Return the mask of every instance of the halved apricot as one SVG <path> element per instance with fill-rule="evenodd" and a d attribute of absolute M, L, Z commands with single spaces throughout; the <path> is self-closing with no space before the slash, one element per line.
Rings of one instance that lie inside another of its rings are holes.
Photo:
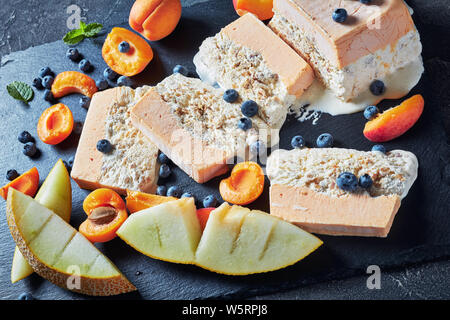
<path fill-rule="evenodd" d="M 171 201 L 177 200 L 177 198 L 173 197 L 162 196 L 144 193 L 136 191 L 127 190 L 126 204 L 127 208 L 131 214 L 163 203 Z"/>
<path fill-rule="evenodd" d="M 72 113 L 68 107 L 61 103 L 59 103 L 50 107 L 43 112 L 38 122 L 37 131 L 39 137 L 44 143 L 52 145 L 56 145 L 64 140 L 69 136 L 73 129 L 74 122 Z"/>
<path fill-rule="evenodd" d="M 21 192 L 29 196 L 34 197 L 38 189 L 39 183 L 39 174 L 37 168 L 33 166 L 33 168 L 26 172 L 21 175 L 6 185 L 0 188 L 0 195 L 3 199 L 7 200 L 8 190 L 10 187 Z"/>
<path fill-rule="evenodd" d="M 79 93 L 89 97 L 90 99 L 98 90 L 95 81 L 89 76 L 79 72 L 75 71 L 66 71 L 58 74 L 53 82 L 51 90 L 54 97 L 59 98 L 67 95 L 73 93 Z"/>
<path fill-rule="evenodd" d="M 125 204 L 121 197 L 113 190 L 105 188 L 100 188 L 89 194 L 85 199 L 83 203 L 83 209 L 89 217 L 79 226 L 79 230 L 90 242 L 106 242 L 116 238 L 116 232 L 128 217 Z"/>
<path fill-rule="evenodd" d="M 123 28 L 115 27 L 108 35 L 103 45 L 102 52 L 103 58 L 109 67 L 117 73 L 126 76 L 133 76 L 142 72 L 152 59 L 153 57 L 153 52 L 149 44 L 143 38 L 129 30 Z M 119 44 L 124 41 L 127 42 L 130 47 L 127 53 L 119 52 Z"/>
<path fill-rule="evenodd" d="M 387 110 L 379 115 L 374 119 L 367 122 L 364 129 L 363 133 L 366 138 L 373 142 L 384 142 L 389 141 L 400 136 L 410 129 L 419 119 L 423 111 L 424 105 L 424 98 L 419 94 L 407 99 L 397 106 Z"/>
<path fill-rule="evenodd" d="M 146 38 L 151 41 L 157 41 L 167 36 L 173 32 L 179 21 L 181 16 L 182 8 L 180 0 L 136 0 L 130 12 L 129 19 L 129 25 L 136 31 L 142 34 Z"/>
<path fill-rule="evenodd" d="M 219 187 L 220 194 L 224 200 L 230 203 L 240 205 L 246 205 L 256 200 L 260 196 L 263 191 L 264 185 L 264 173 L 261 167 L 257 163 L 249 161 L 250 162 L 243 162 L 236 165 L 233 169 L 230 177 L 221 181 Z"/>

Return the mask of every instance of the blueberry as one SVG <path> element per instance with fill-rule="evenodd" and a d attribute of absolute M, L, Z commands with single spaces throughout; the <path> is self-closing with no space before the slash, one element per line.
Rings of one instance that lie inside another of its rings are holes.
<path fill-rule="evenodd" d="M 109 153 L 112 151 L 113 147 L 111 143 L 106 139 L 102 139 L 97 142 L 97 150 L 103 153 Z"/>
<path fill-rule="evenodd" d="M 48 75 L 53 76 L 54 76 L 54 74 L 50 68 L 48 67 L 44 67 L 40 69 L 39 73 L 39 77 L 42 78 L 43 78 Z"/>
<path fill-rule="evenodd" d="M 162 164 L 160 167 L 159 172 L 159 176 L 162 178 L 166 178 L 170 176 L 171 172 L 171 171 L 170 167 L 166 164 Z"/>
<path fill-rule="evenodd" d="M 99 91 L 102 91 L 107 89 L 109 85 L 107 80 L 103 79 L 96 81 L 96 85 Z"/>
<path fill-rule="evenodd" d="M 67 161 L 63 160 L 63 163 L 69 173 L 71 172 L 72 168 L 72 167 Z"/>
<path fill-rule="evenodd" d="M 42 83 L 42 79 L 38 77 L 36 78 L 34 78 L 32 84 L 37 90 L 41 90 L 45 88 L 43 87 Z"/>
<path fill-rule="evenodd" d="M 158 156 L 158 161 L 162 164 L 167 164 L 171 161 L 170 160 L 167 156 L 167 155 L 161 152 Z"/>
<path fill-rule="evenodd" d="M 118 77 L 118 74 L 110 68 L 108 67 L 104 69 L 103 74 L 104 78 L 108 80 L 113 81 Z"/>
<path fill-rule="evenodd" d="M 173 73 L 176 74 L 174 73 L 179 73 L 185 76 L 188 76 L 189 72 L 187 68 L 181 65 L 176 65 L 173 69 Z"/>
<path fill-rule="evenodd" d="M 131 87 L 133 84 L 132 80 L 129 77 L 125 76 L 120 76 L 117 80 L 117 85 L 120 86 L 126 86 Z"/>
<path fill-rule="evenodd" d="M 80 106 L 86 109 L 89 109 L 91 99 L 90 98 L 86 96 L 82 96 L 79 101 Z"/>
<path fill-rule="evenodd" d="M 264 143 L 261 141 L 260 140 L 253 142 L 250 146 L 250 151 L 251 153 L 256 155 L 261 153 L 261 152 L 265 147 Z"/>
<path fill-rule="evenodd" d="M 74 122 L 73 132 L 77 135 L 80 135 L 82 133 L 83 127 L 83 123 L 79 121 L 75 121 L 77 122 Z"/>
<path fill-rule="evenodd" d="M 325 134 L 321 134 L 317 139 L 316 143 L 317 147 L 322 148 L 329 148 L 333 146 L 333 144 L 334 140 L 332 135 L 328 133 L 323 133 Z"/>
<path fill-rule="evenodd" d="M 344 172 L 340 174 L 336 180 L 337 186 L 342 190 L 351 192 L 355 191 L 358 185 L 358 181 L 357 177 L 353 174 L 349 172 Z"/>
<path fill-rule="evenodd" d="M 373 183 L 373 181 L 370 175 L 366 174 L 365 174 L 359 178 L 359 184 L 362 188 L 367 189 L 371 187 Z"/>
<path fill-rule="evenodd" d="M 182 198 L 188 198 L 193 197 L 191 193 L 187 192 L 186 192 L 182 194 L 181 197 Z"/>
<path fill-rule="evenodd" d="M 252 117 L 256 115 L 258 112 L 258 106 L 256 102 L 252 100 L 248 100 L 244 102 L 241 107 L 241 111 L 245 117 Z"/>
<path fill-rule="evenodd" d="M 242 129 L 242 130 L 246 131 L 252 128 L 252 122 L 250 118 L 241 118 L 238 123 L 238 128 Z"/>
<path fill-rule="evenodd" d="M 44 92 L 44 100 L 48 101 L 49 102 L 53 102 L 55 100 L 53 94 L 50 89 L 46 89 Z"/>
<path fill-rule="evenodd" d="M 81 57 L 79 51 L 75 48 L 69 48 L 66 53 L 66 57 L 75 62 L 77 62 L 80 58 Z"/>
<path fill-rule="evenodd" d="M 169 188 L 167 192 L 167 196 L 179 198 L 181 194 L 181 189 L 177 186 L 173 186 L 169 187 Z"/>
<path fill-rule="evenodd" d="M 54 81 L 54 77 L 50 75 L 45 76 L 42 80 L 42 83 L 43 87 L 47 89 L 51 89 L 52 85 Z"/>
<path fill-rule="evenodd" d="M 342 8 L 339 8 L 333 11 L 332 17 L 335 22 L 342 23 L 346 20 L 348 15 L 346 10 Z"/>
<path fill-rule="evenodd" d="M 72 167 L 74 163 L 74 156 L 72 156 L 68 159 L 67 163 L 68 163 L 70 167 Z"/>
<path fill-rule="evenodd" d="M 79 69 L 84 72 L 89 72 L 92 68 L 92 66 L 90 62 L 86 59 L 82 59 L 79 63 Z"/>
<path fill-rule="evenodd" d="M 372 0 L 358 0 L 363 4 L 370 4 Z"/>
<path fill-rule="evenodd" d="M 18 299 L 21 300 L 34 300 L 34 297 L 29 293 L 22 293 L 19 297 Z"/>
<path fill-rule="evenodd" d="M 375 145 L 372 147 L 372 151 L 378 151 L 384 153 L 386 153 L 386 150 L 384 146 L 379 144 L 380 145 Z"/>
<path fill-rule="evenodd" d="M 8 169 L 6 176 L 7 180 L 11 181 L 15 179 L 20 176 L 19 175 L 18 172 L 14 169 L 10 169 L 9 171 Z"/>
<path fill-rule="evenodd" d="M 35 140 L 28 131 L 24 131 L 20 133 L 18 137 L 19 142 L 24 143 L 24 144 L 30 142 L 35 142 Z"/>
<path fill-rule="evenodd" d="M 130 48 L 130 44 L 128 42 L 124 41 L 123 41 L 119 44 L 118 48 L 121 53 L 125 53 L 129 52 Z"/>
<path fill-rule="evenodd" d="M 25 144 L 23 148 L 23 152 L 26 156 L 31 157 L 35 156 L 37 151 L 37 148 L 35 143 L 33 142 L 29 142 Z"/>
<path fill-rule="evenodd" d="M 384 82 L 383 82 L 380 80 L 375 80 L 371 83 L 370 88 L 370 90 L 373 95 L 378 96 L 382 95 L 385 91 L 385 87 Z"/>
<path fill-rule="evenodd" d="M 375 106 L 368 106 L 364 111 L 364 116 L 367 120 L 371 120 L 375 118 L 379 113 L 379 109 Z"/>
<path fill-rule="evenodd" d="M 305 141 L 303 137 L 299 135 L 292 137 L 291 144 L 292 148 L 301 148 L 305 146 Z"/>
<path fill-rule="evenodd" d="M 229 89 L 224 92 L 223 97 L 224 100 L 229 103 L 234 103 L 239 97 L 239 95 L 237 91 L 233 89 Z"/>
<path fill-rule="evenodd" d="M 156 192 L 156 194 L 162 196 L 166 196 L 167 192 L 167 188 L 164 186 L 158 186 Z"/>
<path fill-rule="evenodd" d="M 203 207 L 206 208 L 212 207 L 216 207 L 217 203 L 217 200 L 214 195 L 209 195 L 203 199 Z"/>

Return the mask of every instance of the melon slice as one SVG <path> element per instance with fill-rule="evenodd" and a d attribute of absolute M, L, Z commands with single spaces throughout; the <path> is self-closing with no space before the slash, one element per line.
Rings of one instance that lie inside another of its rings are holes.
<path fill-rule="evenodd" d="M 105 256 L 92 244 L 60 217 L 56 214 L 31 198 L 12 188 L 8 192 L 7 209 L 7 218 L 11 233 L 17 245 L 25 258 L 35 272 L 50 281 L 63 288 L 88 295 L 103 296 L 114 295 L 137 290 Z M 68 282 L 75 276 L 79 276 L 79 287 L 68 286 Z"/>
<path fill-rule="evenodd" d="M 197 218 L 195 204 L 193 198 L 184 198 L 179 200 L 167 202 L 138 212 L 131 215 L 115 233 L 127 243 L 138 251 L 150 257 L 166 261 L 180 263 L 189 264 L 194 263 L 196 249 L 202 233 L 199 222 Z"/>
<path fill-rule="evenodd" d="M 322 244 L 321 240 L 297 227 L 291 224 L 258 210 L 251 211 L 239 206 L 231 206 L 225 203 L 218 208 L 211 212 L 196 253 L 196 263 L 203 268 L 220 273 L 232 275 L 244 275 L 271 271 L 280 269 L 298 262 L 315 250 Z"/>
<path fill-rule="evenodd" d="M 246 208 L 238 206 L 231 206 L 226 203 L 211 212 L 205 228 L 202 234 L 196 214 L 194 200 L 186 198 L 162 204 L 136 213 L 130 216 L 117 233 L 123 240 L 140 252 L 150 257 L 172 262 L 185 263 L 191 263 L 214 272 L 232 275 L 242 275 L 272 271 L 294 264 L 319 247 L 322 243 L 319 239 L 295 226 L 261 211 L 252 211 Z"/>
<path fill-rule="evenodd" d="M 71 186 L 69 174 L 62 160 L 60 158 L 56 163 L 50 172 L 36 195 L 35 200 L 60 216 L 68 223 L 70 220 L 72 204 Z M 33 270 L 21 253 L 17 246 L 15 249 L 11 270 L 11 282 L 14 283 L 25 278 L 33 273 Z"/>

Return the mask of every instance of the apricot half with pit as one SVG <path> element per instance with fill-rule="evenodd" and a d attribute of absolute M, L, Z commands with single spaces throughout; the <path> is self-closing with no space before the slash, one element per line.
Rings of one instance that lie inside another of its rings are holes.
<path fill-rule="evenodd" d="M 110 68 L 120 75 L 128 76 L 133 76 L 143 71 L 153 58 L 153 52 L 149 44 L 141 37 L 128 29 L 115 27 L 108 35 L 103 45 L 102 54 L 104 60 Z M 121 52 L 119 49 L 119 45 L 123 42 L 129 43 L 129 49 L 125 52 Z"/>

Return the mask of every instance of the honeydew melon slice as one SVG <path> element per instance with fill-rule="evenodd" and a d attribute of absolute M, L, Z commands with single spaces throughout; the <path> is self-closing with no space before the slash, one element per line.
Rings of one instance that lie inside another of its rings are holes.
<path fill-rule="evenodd" d="M 16 243 L 23 255 L 34 271 L 43 277 L 63 288 L 84 294 L 104 296 L 119 294 L 137 290 L 107 258 L 103 256 L 97 248 L 60 217 L 28 196 L 10 187 L 7 202 L 7 218 L 11 233 Z M 75 277 L 79 278 L 79 286 L 69 286 L 69 281 Z M 103 264 L 102 268 L 96 266 L 96 261 L 104 260 L 99 265 Z M 93 272 L 89 270 L 94 266 Z"/>

